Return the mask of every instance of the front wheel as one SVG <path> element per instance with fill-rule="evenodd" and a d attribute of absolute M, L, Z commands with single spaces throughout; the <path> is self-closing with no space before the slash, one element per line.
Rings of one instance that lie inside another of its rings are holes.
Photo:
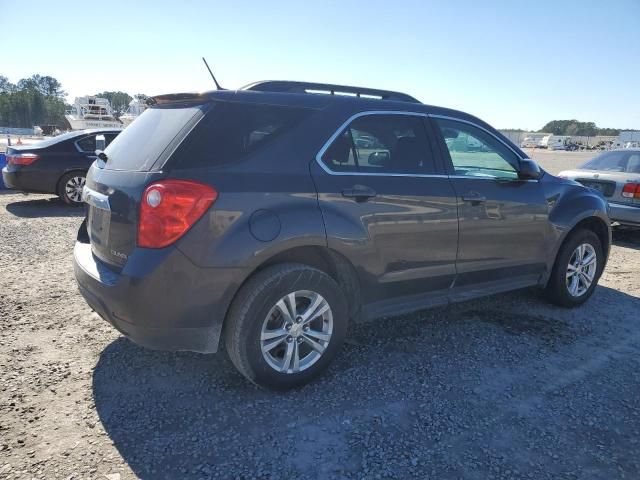
<path fill-rule="evenodd" d="M 83 172 L 72 172 L 64 175 L 59 181 L 57 194 L 66 205 L 79 206 L 83 204 L 82 195 L 82 191 L 86 181 L 86 174 Z"/>
<path fill-rule="evenodd" d="M 545 290 L 547 296 L 553 303 L 567 307 L 575 307 L 584 303 L 593 293 L 604 267 L 604 256 L 602 246 L 598 237 L 593 231 L 582 229 L 571 234 L 560 248 L 550 279 Z"/>
<path fill-rule="evenodd" d="M 269 267 L 258 273 L 243 287 L 234 301 L 226 321 L 225 332 L 225 344 L 232 362 L 243 375 L 259 386 L 276 390 L 285 390 L 308 383 L 325 369 L 338 352 L 346 334 L 348 313 L 346 301 L 337 283 L 322 271 L 300 264 L 282 264 Z"/>

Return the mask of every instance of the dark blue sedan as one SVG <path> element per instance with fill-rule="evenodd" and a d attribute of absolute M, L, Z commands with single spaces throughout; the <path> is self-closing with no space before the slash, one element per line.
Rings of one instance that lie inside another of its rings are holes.
<path fill-rule="evenodd" d="M 40 193 L 49 193 L 57 195 L 66 203 L 70 205 L 82 205 L 82 189 L 84 185 L 87 171 L 96 158 L 96 136 L 103 134 L 106 146 L 120 133 L 121 129 L 93 129 L 89 130 L 73 131 L 28 145 L 15 145 L 8 148 L 6 154 L 6 165 L 2 170 L 2 177 L 6 187 L 12 189 L 25 192 Z"/>

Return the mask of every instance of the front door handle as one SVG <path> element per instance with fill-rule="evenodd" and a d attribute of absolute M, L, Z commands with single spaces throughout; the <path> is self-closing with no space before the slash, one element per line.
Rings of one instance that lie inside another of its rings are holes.
<path fill-rule="evenodd" d="M 352 198 L 359 202 L 363 202 L 367 200 L 376 196 L 376 193 L 372 188 L 361 185 L 354 185 L 353 187 L 342 190 L 342 196 L 348 198 Z"/>
<path fill-rule="evenodd" d="M 466 202 L 470 202 L 473 204 L 477 204 L 482 203 L 487 201 L 486 197 L 477 192 L 470 192 L 463 195 L 462 196 L 462 200 Z"/>

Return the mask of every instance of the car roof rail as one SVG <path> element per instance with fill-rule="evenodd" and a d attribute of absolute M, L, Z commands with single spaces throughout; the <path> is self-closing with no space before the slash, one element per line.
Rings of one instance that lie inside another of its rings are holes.
<path fill-rule="evenodd" d="M 384 90 L 330 84 L 292 81 L 260 81 L 247 85 L 241 89 L 245 90 L 267 92 L 292 93 L 327 94 L 334 95 L 349 96 L 368 99 L 390 100 L 414 103 L 422 103 L 410 95 L 404 93 Z"/>

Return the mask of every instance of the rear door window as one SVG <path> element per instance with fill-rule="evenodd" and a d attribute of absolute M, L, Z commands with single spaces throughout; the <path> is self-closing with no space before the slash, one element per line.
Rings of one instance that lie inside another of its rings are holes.
<path fill-rule="evenodd" d="M 82 151 L 86 153 L 91 153 L 95 152 L 96 140 L 96 135 L 91 135 L 86 137 L 85 137 L 76 142 L 76 144 L 80 149 Z"/>
<path fill-rule="evenodd" d="M 276 138 L 291 130 L 306 118 L 308 110 L 299 108 L 261 104 L 222 102 L 215 104 L 184 141 L 176 155 L 176 168 L 193 168 L 222 165 L 237 161 L 262 148 Z"/>
<path fill-rule="evenodd" d="M 322 157 L 322 161 L 330 170 L 340 172 L 357 172 L 357 168 L 355 146 L 352 140 L 350 129 L 346 129 L 333 141 Z"/>
<path fill-rule="evenodd" d="M 392 114 L 376 114 L 363 116 L 354 120 L 345 131 L 340 134 L 322 156 L 323 163 L 332 171 L 351 171 L 365 173 L 396 174 L 433 174 L 436 170 L 433 156 L 429 147 L 423 122 L 421 116 Z"/>
<path fill-rule="evenodd" d="M 151 170 L 157 162 L 157 167 L 161 166 L 163 157 L 172 150 L 171 146 L 177 145 L 184 136 L 197 120 L 202 117 L 205 106 L 200 105 L 149 107 L 132 123 L 113 140 L 105 150 L 108 159 L 104 168 L 114 170 L 141 171 Z"/>

